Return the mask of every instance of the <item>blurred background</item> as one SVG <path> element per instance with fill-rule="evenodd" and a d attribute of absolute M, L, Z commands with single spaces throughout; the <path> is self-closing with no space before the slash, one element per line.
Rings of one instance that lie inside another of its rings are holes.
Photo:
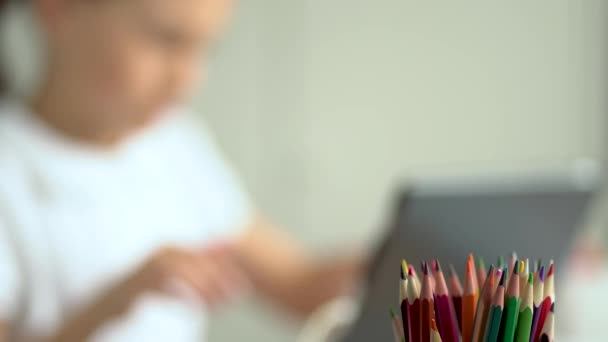
<path fill-rule="evenodd" d="M 560 0 L 493 2 L 480 1 L 426 2 L 403 0 L 347 1 L 258 0 L 241 2 L 234 25 L 213 60 L 207 84 L 194 99 L 203 119 L 212 128 L 222 147 L 243 178 L 260 208 L 313 250 L 324 250 L 347 239 L 365 242 L 377 240 L 395 186 L 413 168 L 431 169 L 451 164 L 483 165 L 563 162 L 584 157 L 606 160 L 608 143 L 607 88 L 608 3 L 601 0 L 570 1 Z M 211 341 L 232 341 L 241 339 L 273 341 L 292 341 L 299 327 L 267 306 L 254 300 L 244 300 L 235 307 L 221 311 L 212 319 Z M 595 219 L 586 231 L 588 235 L 606 237 L 604 219 Z M 11 51 L 27 76 L 27 51 Z"/>
<path fill-rule="evenodd" d="M 453 163 L 474 165 L 560 162 L 587 156 L 605 160 L 608 145 L 607 84 L 608 3 L 604 1 L 580 1 L 556 0 L 503 2 L 466 1 L 437 3 L 401 0 L 355 1 L 306 1 L 268 0 L 241 2 L 236 24 L 212 66 L 209 83 L 196 101 L 262 209 L 312 248 L 335 245 L 347 237 L 366 241 L 377 237 L 395 186 L 411 168 L 431 168 Z M 243 336 L 260 336 L 260 340 L 287 341 L 293 332 L 261 314 L 258 306 L 251 304 L 247 313 L 228 312 L 214 322 L 214 340 L 234 340 Z M 242 329 L 231 329 L 237 316 Z M 589 229 L 603 228 L 602 222 Z"/>

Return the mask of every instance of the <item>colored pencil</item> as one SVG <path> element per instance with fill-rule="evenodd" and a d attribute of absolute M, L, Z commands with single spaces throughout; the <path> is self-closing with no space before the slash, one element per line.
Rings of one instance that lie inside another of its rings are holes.
<path fill-rule="evenodd" d="M 397 317 L 392 309 L 389 312 L 391 319 L 392 328 L 395 341 L 396 342 L 401 342 L 405 341 L 404 337 L 403 336 L 403 328 L 401 324 L 401 320 Z"/>
<path fill-rule="evenodd" d="M 495 269 L 496 275 L 496 280 L 493 287 L 492 292 L 493 295 L 496 291 L 498 287 L 499 282 L 502 277 L 503 271 L 502 267 L 498 267 Z"/>
<path fill-rule="evenodd" d="M 477 281 L 474 277 L 475 272 L 474 267 L 474 260 L 471 255 L 467 263 L 464 281 L 464 294 L 462 304 L 462 337 L 463 341 L 470 341 L 472 335 L 476 308 L 478 300 L 478 294 Z"/>
<path fill-rule="evenodd" d="M 442 342 L 442 339 L 437 327 L 437 325 L 435 319 L 432 320 L 431 331 L 431 337 L 430 342 Z"/>
<path fill-rule="evenodd" d="M 420 296 L 420 288 L 418 288 L 417 284 L 413 277 L 412 267 L 409 270 L 408 279 L 407 296 L 406 301 L 408 309 L 409 317 L 409 335 L 410 341 L 419 342 L 421 338 L 421 311 Z"/>
<path fill-rule="evenodd" d="M 554 314 L 554 302 L 551 307 L 545 323 L 541 334 L 540 337 L 540 342 L 553 342 L 554 340 L 554 319 L 555 321 Z"/>
<path fill-rule="evenodd" d="M 530 342 L 535 342 L 535 337 L 537 336 L 537 332 L 539 324 L 540 309 L 544 298 L 544 278 L 545 270 L 543 265 L 540 269 L 536 275 L 534 280 L 533 299 L 533 316 L 531 332 L 530 338 Z"/>
<path fill-rule="evenodd" d="M 481 291 L 476 310 L 473 330 L 471 342 L 482 342 L 483 340 L 486 324 L 488 314 L 491 304 L 494 289 L 494 285 L 496 282 L 496 274 L 494 266 L 491 265 Z M 465 342 L 470 342 L 466 340 L 462 340 Z"/>
<path fill-rule="evenodd" d="M 512 271 L 515 265 L 518 260 L 517 254 L 514 250 L 514 252 L 512 252 L 509 262 L 509 271 L 513 272 Z"/>
<path fill-rule="evenodd" d="M 409 264 L 408 266 L 409 268 L 408 272 L 409 271 L 412 275 L 416 283 L 417 288 L 420 290 L 421 288 L 421 283 L 417 273 L 413 265 Z"/>
<path fill-rule="evenodd" d="M 519 289 L 520 285 L 519 283 L 520 279 L 519 273 L 520 267 L 520 261 L 518 260 L 514 265 L 512 273 L 509 281 L 505 298 L 505 304 L 502 322 L 501 331 L 502 341 L 507 342 L 512 342 L 514 339 L 516 326 L 518 318 L 519 310 L 520 293 Z"/>
<path fill-rule="evenodd" d="M 450 272 L 449 278 L 450 288 L 450 294 L 452 301 L 456 314 L 459 329 L 462 329 L 462 311 L 463 289 L 459 277 L 452 264 L 451 263 L 449 268 Z"/>
<path fill-rule="evenodd" d="M 505 267 L 505 263 L 504 256 L 502 256 L 502 255 L 498 257 L 498 261 L 497 268 L 502 269 Z"/>
<path fill-rule="evenodd" d="M 400 283 L 400 307 L 404 338 L 406 342 L 411 342 L 411 335 L 409 323 L 410 317 L 409 309 L 407 301 L 408 283 L 407 275 L 409 270 L 406 260 L 402 260 L 400 271 L 401 280 Z"/>
<path fill-rule="evenodd" d="M 440 310 L 438 308 L 439 302 L 437 299 L 436 290 L 437 283 L 436 279 L 438 270 L 437 268 L 437 264 L 436 260 L 432 260 L 431 263 L 431 270 L 432 278 L 431 276 L 433 292 L 434 304 L 434 310 L 436 316 Z M 443 334 L 442 325 L 441 327 L 441 322 L 437 317 L 436 319 L 436 323 L 440 334 Z"/>
<path fill-rule="evenodd" d="M 432 265 L 429 265 L 427 261 L 422 261 L 421 264 L 421 271 L 424 272 L 425 267 L 429 266 L 429 270 L 431 275 L 430 281 L 431 279 L 431 288 L 434 292 L 434 287 L 435 287 L 433 274 L 434 270 Z M 421 289 L 422 287 L 422 283 L 420 287 Z"/>
<path fill-rule="evenodd" d="M 491 307 L 488 315 L 488 319 L 486 325 L 486 330 L 485 334 L 484 341 L 489 342 L 497 342 L 499 337 L 499 333 L 503 312 L 504 305 L 505 285 L 506 272 L 503 272 L 499 283 L 496 291 L 494 294 Z"/>
<path fill-rule="evenodd" d="M 539 339 L 548 315 L 549 315 L 551 306 L 554 302 L 554 265 L 555 264 L 551 263 L 544 282 L 543 296 L 543 300 L 539 309 L 540 313 L 539 312 L 538 324 L 535 333 L 536 333 L 534 339 L 536 341 Z"/>
<path fill-rule="evenodd" d="M 477 270 L 475 264 L 474 256 L 471 252 L 468 256 L 467 263 L 469 262 L 471 263 L 472 271 L 472 276 L 475 283 L 475 287 L 478 291 L 480 287 L 478 283 L 477 274 Z"/>
<path fill-rule="evenodd" d="M 434 304 L 432 284 L 431 275 L 429 272 L 429 268 L 427 263 L 424 263 L 422 283 L 420 298 L 421 304 L 421 331 L 422 341 L 426 342 L 430 341 L 432 320 L 433 320 L 435 315 L 434 308 Z"/>
<path fill-rule="evenodd" d="M 524 261 L 522 260 L 520 264 L 519 276 L 520 278 L 519 284 L 520 294 L 524 294 L 523 293 L 524 290 L 527 285 L 529 272 L 529 258 Z"/>
<path fill-rule="evenodd" d="M 436 268 L 435 279 L 435 301 L 437 309 L 438 324 L 442 338 L 447 342 L 459 342 L 459 331 L 455 315 L 454 309 L 450 300 L 445 278 L 439 261 L 435 259 Z"/>
<path fill-rule="evenodd" d="M 486 279 L 486 272 L 487 272 L 484 261 L 482 257 L 478 257 L 477 276 L 478 283 L 478 287 L 481 291 L 485 283 Z"/>
<path fill-rule="evenodd" d="M 534 275 L 530 272 L 528 276 L 528 280 L 525 287 L 520 304 L 520 308 L 519 315 L 516 332 L 515 342 L 529 342 L 530 338 L 532 324 L 533 306 L 533 286 Z"/>

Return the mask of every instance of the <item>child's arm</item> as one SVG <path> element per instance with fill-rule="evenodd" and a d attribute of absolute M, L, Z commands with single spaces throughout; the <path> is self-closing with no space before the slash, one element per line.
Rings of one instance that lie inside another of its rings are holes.
<path fill-rule="evenodd" d="M 177 248 L 164 248 L 153 255 L 137 269 L 101 294 L 88 305 L 83 307 L 77 312 L 73 313 L 53 335 L 42 338 L 32 338 L 22 342 L 79 342 L 88 340 L 100 328 L 109 322 L 122 316 L 142 294 L 150 292 L 166 292 L 170 294 L 175 294 L 166 286 L 169 281 L 177 281 L 195 292 L 202 301 L 211 306 L 224 301 L 238 291 L 238 285 L 244 283 L 245 275 L 241 274 L 237 263 L 234 259 L 234 252 L 231 246 L 221 246 L 208 250 L 196 251 Z M 8 341 L 11 326 L 0 324 L 0 342 Z"/>
<path fill-rule="evenodd" d="M 270 224 L 260 219 L 254 224 L 250 228 L 237 245 L 241 256 L 244 267 L 255 287 L 260 293 L 272 301 L 299 315 L 307 315 L 324 303 L 342 294 L 346 294 L 353 289 L 364 270 L 365 264 L 365 258 L 361 255 L 352 254 L 332 258 L 328 260 L 318 260 L 306 254 L 290 239 L 281 233 Z"/>

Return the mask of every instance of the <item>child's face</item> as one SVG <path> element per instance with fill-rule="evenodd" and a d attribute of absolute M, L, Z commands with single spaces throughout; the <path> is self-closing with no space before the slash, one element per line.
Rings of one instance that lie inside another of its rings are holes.
<path fill-rule="evenodd" d="M 92 121 L 124 131 L 137 129 L 153 120 L 163 108 L 185 96 L 201 74 L 201 66 L 208 48 L 220 32 L 227 20 L 232 4 L 231 0 L 44 0 L 39 2 L 39 13 L 49 38 L 50 75 L 66 81 L 73 94 L 74 101 L 89 107 L 96 117 Z"/>

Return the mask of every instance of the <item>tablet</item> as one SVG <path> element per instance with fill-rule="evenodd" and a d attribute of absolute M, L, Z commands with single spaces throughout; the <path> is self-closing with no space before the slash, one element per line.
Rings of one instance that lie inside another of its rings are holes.
<path fill-rule="evenodd" d="M 598 164 L 587 161 L 560 168 L 514 171 L 497 170 L 453 172 L 415 177 L 399 193 L 385 238 L 379 246 L 369 271 L 367 284 L 360 313 L 345 341 L 389 341 L 393 338 L 388 315 L 389 308 L 398 309 L 398 285 L 400 261 L 404 257 L 419 270 L 420 261 L 438 258 L 446 268 L 451 262 L 461 275 L 464 271 L 467 254 L 471 252 L 484 258 L 487 267 L 496 263 L 497 256 L 502 255 L 507 259 L 514 250 L 522 257 L 552 259 L 556 261 L 556 276 L 559 280 L 560 270 L 576 230 L 581 225 L 590 202 L 600 187 L 600 174 Z"/>

